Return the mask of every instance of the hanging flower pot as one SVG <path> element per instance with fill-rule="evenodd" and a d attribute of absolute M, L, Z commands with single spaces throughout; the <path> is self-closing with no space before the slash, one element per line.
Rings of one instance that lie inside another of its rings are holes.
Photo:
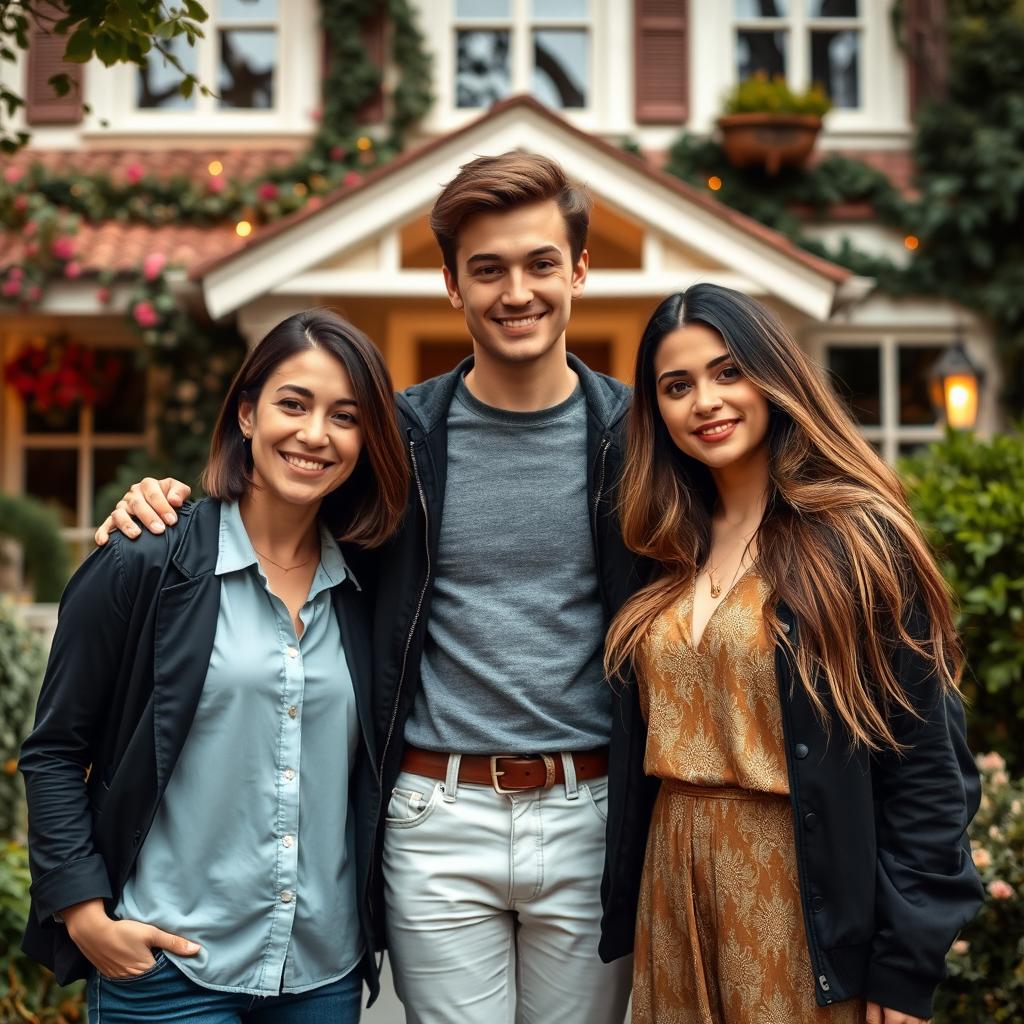
<path fill-rule="evenodd" d="M 776 175 L 783 166 L 802 166 L 812 151 L 823 121 L 819 116 L 808 114 L 738 113 L 722 116 L 716 121 L 721 133 L 722 147 L 729 162 L 739 168 L 761 166 L 769 175 Z"/>
<path fill-rule="evenodd" d="M 726 98 L 722 115 L 717 122 L 725 155 L 734 166 L 741 168 L 759 166 L 773 176 L 784 166 L 801 166 L 809 157 L 822 124 L 822 118 L 832 105 L 828 95 L 816 84 L 804 92 L 794 92 L 780 75 L 770 79 L 760 72 L 736 86 Z"/>

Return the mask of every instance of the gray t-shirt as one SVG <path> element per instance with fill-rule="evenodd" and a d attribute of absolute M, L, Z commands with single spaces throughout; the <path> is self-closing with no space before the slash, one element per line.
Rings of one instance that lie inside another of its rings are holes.
<path fill-rule="evenodd" d="M 461 380 L 448 414 L 447 481 L 432 600 L 421 667 L 422 684 L 405 729 L 406 742 L 429 750 L 480 754 L 579 751 L 607 744 L 611 730 L 612 694 L 602 672 L 604 623 L 588 509 L 587 474 L 587 406 L 580 387 L 563 403 L 540 412 L 514 413 L 483 405 Z"/>

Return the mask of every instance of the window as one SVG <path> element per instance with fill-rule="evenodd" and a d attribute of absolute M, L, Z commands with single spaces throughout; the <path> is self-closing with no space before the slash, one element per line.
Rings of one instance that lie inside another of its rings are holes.
<path fill-rule="evenodd" d="M 181 75 L 177 68 L 158 52 L 151 54 L 148 67 L 137 73 L 136 107 L 140 110 L 273 110 L 276 106 L 276 78 L 279 61 L 279 6 L 277 0 L 218 0 L 213 16 L 204 29 L 205 36 L 192 48 L 179 36 L 167 46 L 186 70 L 198 76 L 201 82 L 213 84 L 217 96 L 204 96 L 197 91 L 187 98 L 181 96 L 177 88 Z"/>
<path fill-rule="evenodd" d="M 860 5 L 866 0 L 733 0 L 735 31 L 735 63 L 737 78 L 741 81 L 759 72 L 772 76 L 781 75 L 795 88 L 803 88 L 817 82 L 827 91 L 836 109 L 857 109 L 863 106 L 861 75 L 864 24 Z"/>
<path fill-rule="evenodd" d="M 863 435 L 890 461 L 942 436 L 942 429 L 932 405 L 929 386 L 929 371 L 951 342 L 947 340 L 893 336 L 869 339 L 829 339 L 824 346 L 825 362 L 836 391 L 848 406 Z"/>
<path fill-rule="evenodd" d="M 530 92 L 546 105 L 561 109 L 582 109 L 591 106 L 590 85 L 591 39 L 590 0 L 453 0 L 455 17 L 454 105 L 461 109 L 484 108 L 513 92 Z"/>
<path fill-rule="evenodd" d="M 94 527 L 94 501 L 98 491 L 114 480 L 118 470 L 131 453 L 146 446 L 147 371 L 137 366 L 133 349 L 100 347 L 96 351 L 100 360 L 113 359 L 111 378 L 96 404 L 75 404 L 68 408 L 53 407 L 43 413 L 22 404 L 12 424 L 21 465 L 20 492 L 36 497 L 55 509 L 61 522 L 63 536 L 70 544 L 77 562 L 90 550 Z"/>

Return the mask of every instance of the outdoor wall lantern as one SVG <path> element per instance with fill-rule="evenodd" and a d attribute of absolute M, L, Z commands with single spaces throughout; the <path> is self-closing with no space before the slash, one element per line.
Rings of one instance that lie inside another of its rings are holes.
<path fill-rule="evenodd" d="M 966 351 L 962 340 L 958 337 L 936 362 L 929 374 L 930 389 L 937 414 L 952 428 L 958 430 L 972 430 L 977 420 L 980 392 L 984 379 L 984 371 L 971 360 Z"/>

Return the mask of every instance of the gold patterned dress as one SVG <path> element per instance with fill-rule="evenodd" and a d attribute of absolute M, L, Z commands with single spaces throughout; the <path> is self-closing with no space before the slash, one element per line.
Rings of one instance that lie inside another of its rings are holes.
<path fill-rule="evenodd" d="M 656 621 L 637 659 L 640 699 L 649 730 L 645 763 L 646 773 L 663 779 L 650 827 L 639 906 L 634 965 L 633 1021 L 639 1024 L 860 1024 L 864 1018 L 864 1004 L 858 999 L 823 1009 L 817 1006 L 801 911 L 783 732 L 774 662 L 774 641 L 761 613 L 769 591 L 753 568 L 736 582 L 709 618 L 698 647 L 692 641 L 693 587 Z"/>

